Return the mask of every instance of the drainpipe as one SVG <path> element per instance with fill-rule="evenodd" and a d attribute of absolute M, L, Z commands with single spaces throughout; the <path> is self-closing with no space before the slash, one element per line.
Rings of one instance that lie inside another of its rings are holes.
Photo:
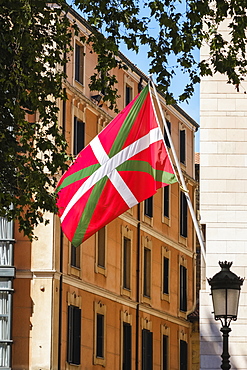
<path fill-rule="evenodd" d="M 60 274 L 59 291 L 59 321 L 58 342 L 58 370 L 62 369 L 61 368 L 61 356 L 62 336 L 62 305 L 63 291 L 62 287 L 63 281 L 63 255 L 64 251 L 63 250 L 63 246 L 64 236 L 62 231 L 60 228 L 60 265 L 59 270 Z M 66 100 L 63 100 L 62 105 L 62 133 L 65 138 L 66 122 Z M 64 87 L 63 92 L 66 97 L 66 88 L 65 89 Z M 66 63 L 64 66 L 64 71 L 66 74 Z"/>

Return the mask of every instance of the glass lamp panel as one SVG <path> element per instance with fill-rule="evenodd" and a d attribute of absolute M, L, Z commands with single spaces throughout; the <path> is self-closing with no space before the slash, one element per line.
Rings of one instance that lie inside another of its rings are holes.
<path fill-rule="evenodd" d="M 215 316 L 219 316 L 221 317 L 226 315 L 226 289 L 213 289 L 212 292 L 213 303 L 214 311 Z"/>
<path fill-rule="evenodd" d="M 239 298 L 240 290 L 232 289 L 214 289 L 216 290 L 212 290 L 213 303 L 214 309 L 214 313 L 216 317 L 233 317 L 237 316 Z"/>
<path fill-rule="evenodd" d="M 232 289 L 228 289 L 227 292 L 227 316 L 237 316 L 239 300 L 240 290 Z"/>

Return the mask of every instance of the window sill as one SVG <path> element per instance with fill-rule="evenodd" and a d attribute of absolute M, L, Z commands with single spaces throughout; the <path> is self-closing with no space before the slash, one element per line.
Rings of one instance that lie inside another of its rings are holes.
<path fill-rule="evenodd" d="M 75 79 L 74 80 L 75 84 L 79 86 L 77 87 L 84 88 L 84 83 L 79 81 Z"/>
<path fill-rule="evenodd" d="M 187 247 L 187 237 L 186 237 L 179 235 L 179 243 L 180 243 Z"/>
<path fill-rule="evenodd" d="M 81 368 L 81 364 L 78 365 L 74 364 L 73 364 L 66 362 L 66 366 L 65 369 L 68 370 L 76 370 L 74 369 L 80 370 Z"/>
<path fill-rule="evenodd" d="M 107 273 L 106 275 L 106 268 L 99 266 L 96 264 L 95 267 L 95 273 L 103 275 L 106 277 Z"/>
<path fill-rule="evenodd" d="M 161 300 L 165 301 L 169 303 L 170 303 L 170 295 L 165 293 L 161 293 Z"/>
<path fill-rule="evenodd" d="M 144 214 L 143 217 L 143 221 L 150 226 L 153 227 L 153 217 L 150 217 Z"/>
<path fill-rule="evenodd" d="M 121 287 L 121 295 L 126 296 L 130 298 L 131 298 L 131 292 L 132 294 L 131 290 L 123 287 Z"/>
<path fill-rule="evenodd" d="M 82 273 L 80 268 L 79 268 L 72 266 L 69 263 L 68 268 L 68 275 L 72 275 L 80 279 L 81 279 L 81 273 Z"/>
<path fill-rule="evenodd" d="M 162 217 L 162 223 L 168 225 L 170 228 L 171 224 L 171 219 L 169 217 L 163 216 Z"/>
<path fill-rule="evenodd" d="M 94 365 L 100 365 L 105 367 L 106 362 L 105 358 L 96 357 L 95 355 L 94 360 Z"/>
<path fill-rule="evenodd" d="M 184 311 L 179 310 L 178 316 L 181 318 L 187 319 L 187 313 L 188 312 Z"/>
<path fill-rule="evenodd" d="M 145 303 L 151 306 L 151 297 L 150 297 L 143 295 L 142 298 L 142 303 Z"/>

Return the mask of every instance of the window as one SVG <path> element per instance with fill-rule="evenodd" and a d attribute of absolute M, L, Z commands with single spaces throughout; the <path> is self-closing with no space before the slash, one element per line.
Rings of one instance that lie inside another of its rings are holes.
<path fill-rule="evenodd" d="M 143 236 L 142 239 L 142 301 L 147 303 L 150 304 L 152 285 L 151 287 L 152 266 L 152 240 L 151 238 L 147 236 Z"/>
<path fill-rule="evenodd" d="M 186 163 L 186 134 L 185 130 L 180 130 L 180 161 L 183 165 L 184 164 Z"/>
<path fill-rule="evenodd" d="M 85 138 L 85 126 L 84 122 L 80 121 L 77 117 L 74 117 L 74 145 L 73 154 L 76 155 L 84 148 L 85 142 L 84 144 Z"/>
<path fill-rule="evenodd" d="M 142 329 L 142 370 L 152 370 L 153 368 L 153 334 L 150 330 L 146 329 Z"/>
<path fill-rule="evenodd" d="M 164 140 L 167 147 L 169 148 L 171 147 L 168 137 L 165 127 L 164 128 Z M 166 120 L 166 122 L 170 135 L 171 133 L 171 122 Z"/>
<path fill-rule="evenodd" d="M 68 342 L 67 353 L 67 362 L 72 364 L 79 365 L 80 363 L 80 357 L 81 335 L 81 309 L 78 307 L 69 304 L 68 309 L 68 339 L 67 344 Z"/>
<path fill-rule="evenodd" d="M 80 246 L 76 247 L 72 244 L 71 245 L 71 266 L 75 267 L 76 268 L 80 268 Z"/>
<path fill-rule="evenodd" d="M 162 337 L 162 370 L 168 370 L 168 357 L 169 359 L 168 352 L 168 342 L 169 338 L 168 335 L 163 334 Z"/>
<path fill-rule="evenodd" d="M 187 238 L 188 231 L 187 228 L 187 217 L 188 215 L 187 202 L 185 194 L 182 192 L 180 192 L 180 235 L 186 238 Z"/>
<path fill-rule="evenodd" d="M 165 246 L 163 246 L 162 249 L 162 254 L 161 259 L 162 263 L 161 280 L 161 299 L 166 301 L 170 302 L 170 261 L 171 253 L 169 249 Z"/>
<path fill-rule="evenodd" d="M 164 217 L 169 218 L 170 210 L 170 186 L 168 185 L 163 188 L 163 213 Z"/>
<path fill-rule="evenodd" d="M 187 345 L 188 346 L 186 341 L 180 339 L 180 370 L 187 370 L 188 367 L 187 366 L 188 358 L 187 360 L 188 355 L 187 351 L 188 351 Z"/>
<path fill-rule="evenodd" d="M 121 370 L 131 370 L 132 368 L 132 315 L 126 310 L 122 311 L 121 312 L 121 363 Z"/>
<path fill-rule="evenodd" d="M 125 237 L 123 239 L 123 288 L 126 289 L 130 290 L 131 269 L 131 241 L 129 238 Z"/>
<path fill-rule="evenodd" d="M 66 126 L 66 99 L 64 98 L 62 101 L 62 132 L 63 136 L 65 136 Z M 63 88 L 63 94 L 65 98 L 66 96 L 67 98 L 66 88 Z"/>
<path fill-rule="evenodd" d="M 125 104 L 126 106 L 132 101 L 133 97 L 133 90 L 131 86 L 130 88 L 130 86 L 126 84 L 125 91 Z"/>
<path fill-rule="evenodd" d="M 105 343 L 106 339 L 105 335 L 106 331 L 106 306 L 100 301 L 94 303 L 95 315 L 95 326 L 94 347 L 94 364 L 98 364 L 104 366 L 105 366 Z"/>
<path fill-rule="evenodd" d="M 104 315 L 97 313 L 96 332 L 96 357 L 103 358 L 104 358 Z"/>
<path fill-rule="evenodd" d="M 144 259 L 143 278 L 143 295 L 150 298 L 151 294 L 151 250 L 145 247 L 144 248 Z"/>
<path fill-rule="evenodd" d="M 105 269 L 106 265 L 106 227 L 104 227 L 100 229 L 97 234 L 97 266 L 101 268 Z"/>
<path fill-rule="evenodd" d="M 144 215 L 145 215 L 151 218 L 153 217 L 153 196 L 150 197 L 144 201 Z"/>
<path fill-rule="evenodd" d="M 170 343 L 169 344 L 170 332 L 170 328 L 165 324 L 163 325 L 161 325 L 161 370 L 166 370 L 170 369 L 169 347 Z"/>
<path fill-rule="evenodd" d="M 123 361 L 122 366 L 122 370 L 131 370 L 131 357 L 132 353 L 131 349 L 132 345 L 132 326 L 129 324 L 131 323 L 123 322 L 123 355 L 122 357 Z"/>
<path fill-rule="evenodd" d="M 169 258 L 168 258 L 164 256 L 163 259 L 163 294 L 169 294 Z"/>
<path fill-rule="evenodd" d="M 131 282 L 132 260 L 132 248 L 133 230 L 130 229 L 128 225 L 122 225 L 122 231 L 121 229 L 122 237 L 122 259 L 121 280 L 121 294 L 126 295 L 131 298 Z"/>
<path fill-rule="evenodd" d="M 84 62 L 84 55 L 83 46 L 82 46 L 77 43 L 75 45 L 75 80 L 83 84 Z"/>
<path fill-rule="evenodd" d="M 180 310 L 186 312 L 187 310 L 187 269 L 185 266 L 181 265 L 180 266 Z"/>

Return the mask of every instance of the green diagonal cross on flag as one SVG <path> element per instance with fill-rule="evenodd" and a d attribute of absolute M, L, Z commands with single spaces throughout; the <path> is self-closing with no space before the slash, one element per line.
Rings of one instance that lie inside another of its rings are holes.
<path fill-rule="evenodd" d="M 81 151 L 74 162 L 60 180 L 57 189 L 57 204 L 62 228 L 65 234 L 76 247 L 105 225 L 133 206 L 155 194 L 159 188 L 177 181 L 164 142 L 162 133 L 158 124 L 148 84 L 137 97 L 119 114 L 114 118 L 112 122 Z"/>

